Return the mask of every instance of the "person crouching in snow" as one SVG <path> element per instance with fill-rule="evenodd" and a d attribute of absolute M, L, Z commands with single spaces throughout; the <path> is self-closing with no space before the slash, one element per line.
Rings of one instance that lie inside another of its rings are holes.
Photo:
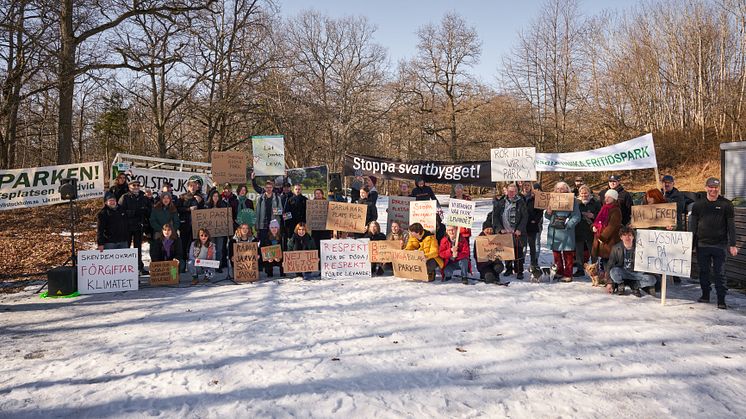
<path fill-rule="evenodd" d="M 317 250 L 316 249 L 315 243 L 311 235 L 305 222 L 299 222 L 294 229 L 293 235 L 288 239 L 287 246 L 287 251 Z M 320 272 L 304 272 L 302 273 L 298 273 L 298 276 L 302 276 L 305 281 L 320 276 Z"/>
<path fill-rule="evenodd" d="M 409 238 L 404 250 L 422 250 L 426 259 L 426 264 L 428 275 L 428 281 L 431 282 L 435 279 L 435 272 L 436 268 L 443 268 L 444 264 L 443 260 L 439 256 L 438 244 L 434 235 L 429 231 L 424 229 L 421 223 L 415 223 L 409 226 Z"/>
<path fill-rule="evenodd" d="M 197 259 L 212 260 L 216 260 L 216 248 L 207 229 L 201 228 L 198 232 L 198 238 L 192 242 L 188 253 L 189 257 L 188 266 L 189 270 L 192 275 L 192 284 L 198 284 L 199 276 L 204 273 L 204 281 L 207 283 L 214 273 L 214 269 L 195 266 Z"/>
<path fill-rule="evenodd" d="M 624 295 L 625 281 L 630 282 L 633 293 L 636 297 L 641 297 L 640 289 L 644 290 L 651 295 L 655 295 L 654 287 L 656 282 L 656 277 L 650 273 L 636 272 L 634 269 L 635 247 L 635 230 L 627 226 L 622 226 L 619 232 L 621 242 L 616 244 L 612 249 L 607 266 L 608 275 L 612 282 L 607 285 L 607 289 L 610 293 L 614 292 L 619 295 Z"/>
<path fill-rule="evenodd" d="M 456 270 L 460 270 L 461 279 L 464 284 L 468 284 L 469 244 L 466 238 L 460 237 L 457 238 L 458 227 L 448 225 L 446 228 L 446 235 L 441 239 L 439 250 L 439 256 L 444 260 L 444 276 L 443 280 L 449 280 L 453 277 Z"/>
<path fill-rule="evenodd" d="M 248 223 L 242 223 L 236 230 L 234 236 L 229 239 L 228 248 L 228 258 L 229 262 L 228 271 L 228 279 L 234 278 L 234 244 L 241 243 L 258 242 L 258 239 L 254 236 L 252 228 Z"/>
<path fill-rule="evenodd" d="M 500 275 L 504 269 L 504 264 L 500 259 L 496 259 L 493 261 L 479 262 L 477 256 L 477 249 L 475 245 L 473 256 L 476 261 L 477 269 L 480 275 L 480 279 L 489 284 L 493 283 L 496 284 L 500 283 Z M 485 221 L 482 227 L 482 232 L 478 235 L 480 236 L 494 235 L 494 230 L 489 221 Z"/>

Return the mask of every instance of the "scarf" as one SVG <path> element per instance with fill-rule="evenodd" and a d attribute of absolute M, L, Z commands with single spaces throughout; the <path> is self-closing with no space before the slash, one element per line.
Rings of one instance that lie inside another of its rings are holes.
<path fill-rule="evenodd" d="M 609 214 L 610 210 L 614 207 L 616 203 L 612 203 L 610 204 L 604 204 L 601 209 L 593 224 L 594 227 L 596 227 L 596 232 L 593 234 L 597 237 L 600 236 L 603 229 L 608 225 L 609 219 Z"/>
<path fill-rule="evenodd" d="M 163 240 L 163 246 L 165 257 L 165 259 L 170 259 L 171 257 L 171 247 L 174 242 L 174 240 L 169 238 Z"/>

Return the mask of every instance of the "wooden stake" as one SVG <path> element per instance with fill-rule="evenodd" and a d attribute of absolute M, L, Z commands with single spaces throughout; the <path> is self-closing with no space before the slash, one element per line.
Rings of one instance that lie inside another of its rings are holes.
<path fill-rule="evenodd" d="M 656 179 L 655 186 L 656 184 L 657 189 L 661 189 L 662 188 L 661 181 L 658 168 L 657 165 L 654 170 L 654 172 Z"/>
<path fill-rule="evenodd" d="M 666 289 L 667 281 L 667 275 L 663 274 L 661 281 L 661 304 L 665 306 L 666 298 L 666 293 L 667 287 Z"/>

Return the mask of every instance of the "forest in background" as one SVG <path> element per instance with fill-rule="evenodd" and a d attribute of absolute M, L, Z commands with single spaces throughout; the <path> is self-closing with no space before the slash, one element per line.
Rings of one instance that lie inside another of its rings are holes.
<path fill-rule="evenodd" d="M 117 152 L 209 162 L 212 151 L 241 150 L 251 153 L 251 135 L 284 134 L 288 168 L 328 163 L 331 171 L 339 171 L 346 152 L 409 160 L 486 161 L 489 148 L 533 145 L 541 152 L 563 152 L 596 148 L 653 132 L 660 168 L 680 168 L 715 160 L 720 142 L 743 141 L 746 50 L 746 0 L 649 0 L 623 12 L 586 15 L 579 0 L 547 0 L 527 26 L 517 33 L 510 53 L 495 70 L 494 81 L 479 80 L 473 68 L 486 53 L 476 30 L 456 12 L 446 13 L 440 21 L 417 28 L 417 54 L 392 64 L 385 47 L 376 42 L 376 29 L 364 16 L 332 17 L 310 10 L 291 16 L 283 15 L 281 0 L 0 0 L 0 168 L 17 168 L 106 159 L 107 165 Z"/>

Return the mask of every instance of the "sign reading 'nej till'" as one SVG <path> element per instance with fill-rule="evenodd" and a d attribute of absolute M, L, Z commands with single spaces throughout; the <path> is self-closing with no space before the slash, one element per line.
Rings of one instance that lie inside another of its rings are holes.
<path fill-rule="evenodd" d="M 78 274 L 78 293 L 83 294 L 90 294 L 123 291 L 137 290 L 139 286 L 138 279 L 138 250 L 134 248 L 123 249 L 79 251 L 77 268 Z"/>

